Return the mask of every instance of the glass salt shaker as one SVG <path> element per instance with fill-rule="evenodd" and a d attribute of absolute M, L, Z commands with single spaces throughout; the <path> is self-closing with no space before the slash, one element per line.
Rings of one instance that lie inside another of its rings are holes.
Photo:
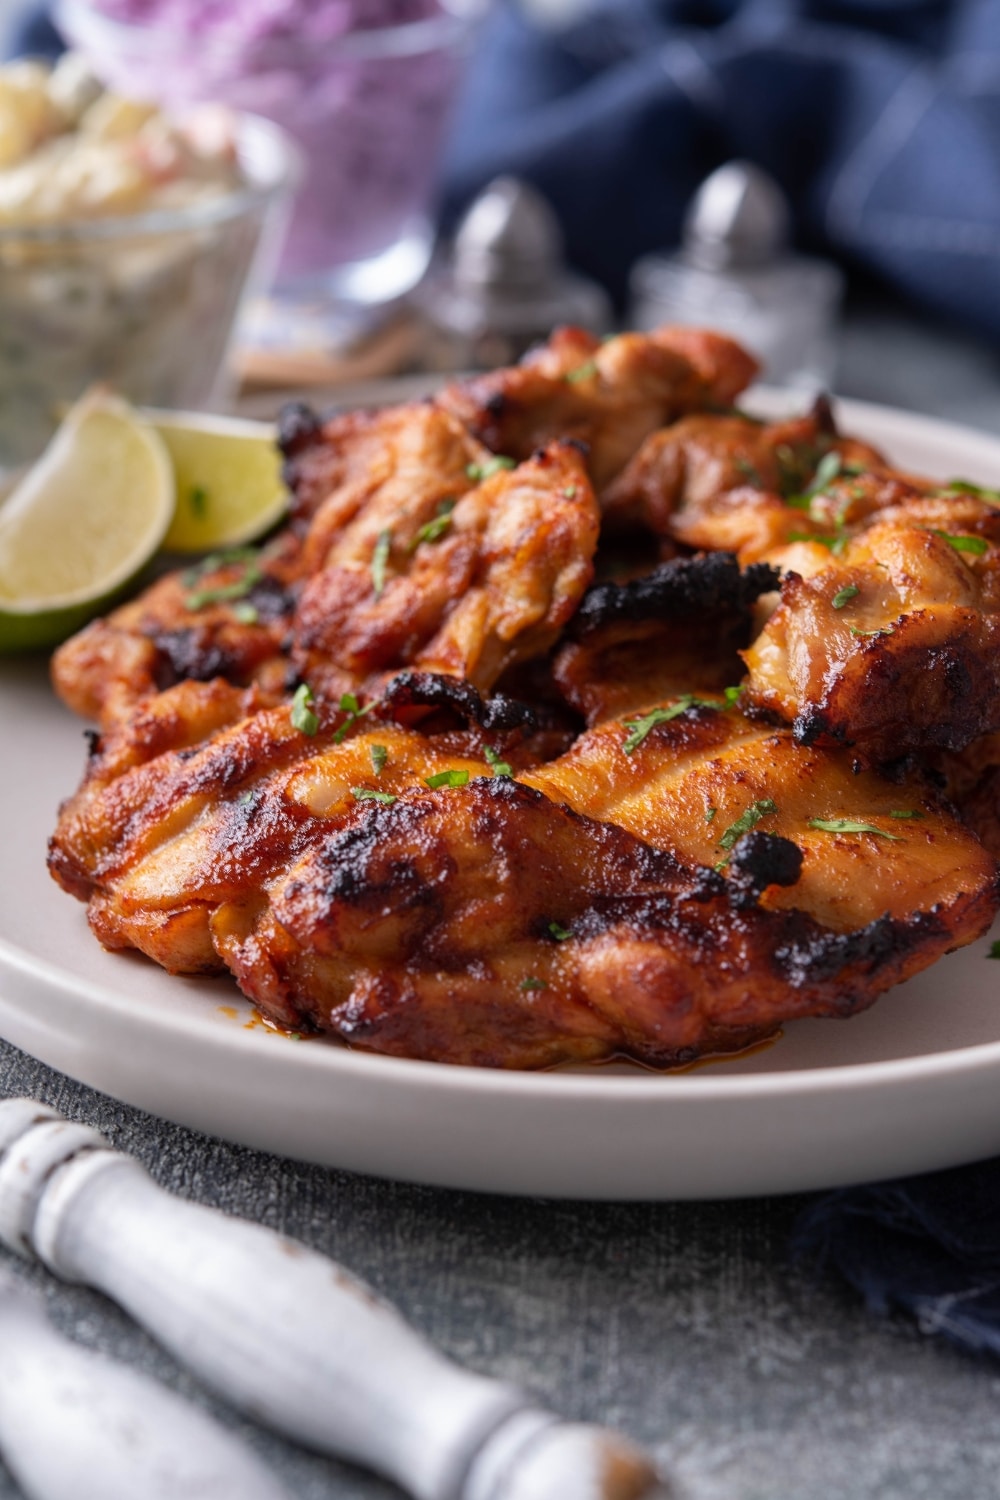
<path fill-rule="evenodd" d="M 544 197 L 527 184 L 508 176 L 492 181 L 465 213 L 450 247 L 412 298 L 429 326 L 425 364 L 432 369 L 485 369 L 513 362 L 560 324 L 576 324 L 600 335 L 610 330 L 612 315 L 609 299 L 599 285 L 569 270 L 564 264 L 562 235 L 554 213 Z"/>
<path fill-rule="evenodd" d="M 685 216 L 681 248 L 674 256 L 652 255 L 637 261 L 630 276 L 631 324 L 644 330 L 667 322 L 705 326 L 728 332 L 748 346 L 761 360 L 766 381 L 811 390 L 829 387 L 835 363 L 835 329 L 844 283 L 842 272 L 830 262 L 795 255 L 789 250 L 790 213 L 781 189 L 769 175 L 748 161 L 733 161 L 718 169 L 701 185 Z"/>

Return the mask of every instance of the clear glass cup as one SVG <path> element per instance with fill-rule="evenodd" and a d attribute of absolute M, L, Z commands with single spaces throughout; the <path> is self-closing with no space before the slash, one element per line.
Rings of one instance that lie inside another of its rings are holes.
<path fill-rule="evenodd" d="M 223 403 L 230 387 L 228 352 L 242 300 L 272 269 L 288 203 L 299 177 L 298 152 L 286 136 L 269 121 L 243 117 L 237 121 L 236 144 L 244 184 L 235 191 L 182 208 L 144 212 L 129 216 L 0 229 L 0 470 L 34 459 L 54 430 L 62 410 L 95 382 L 107 382 L 135 403 L 184 409 Z"/>
<path fill-rule="evenodd" d="M 431 205 L 449 118 L 476 27 L 490 0 L 439 0 L 434 13 L 423 19 L 344 32 L 321 42 L 306 36 L 240 37 L 237 7 L 225 35 L 206 29 L 196 34 L 114 20 L 86 0 L 61 0 L 55 12 L 60 29 L 110 87 L 151 98 L 167 107 L 211 99 L 267 117 L 287 131 L 303 151 L 305 169 L 278 269 L 278 289 L 296 298 L 317 297 L 365 305 L 387 302 L 413 287 L 427 268 L 433 241 Z"/>

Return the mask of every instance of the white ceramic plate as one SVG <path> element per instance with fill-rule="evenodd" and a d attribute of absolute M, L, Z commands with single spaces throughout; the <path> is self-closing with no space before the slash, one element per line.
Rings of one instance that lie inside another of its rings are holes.
<path fill-rule="evenodd" d="M 169 1119 L 260 1148 L 340 1167 L 429 1183 L 503 1192 L 598 1198 L 727 1197 L 814 1188 L 936 1168 L 1000 1151 L 1000 964 L 987 961 L 987 941 L 950 957 L 849 1022 L 807 1021 L 790 1024 L 782 1041 L 750 1057 L 664 1077 L 625 1068 L 536 1074 L 508 1074 L 380 1058 L 274 1035 L 257 1024 L 229 981 L 173 979 L 142 958 L 105 953 L 90 935 L 82 908 L 48 879 L 43 856 L 59 800 L 77 784 L 85 758 L 81 726 L 52 696 L 41 661 L 0 659 L 0 1035 L 81 1081 Z M 1000 481 L 1000 441 L 923 418 L 845 401 L 840 410 L 848 428 L 883 445 L 897 462 L 934 475 Z M 769 411 L 792 409 L 789 398 L 769 393 L 758 403 Z"/>

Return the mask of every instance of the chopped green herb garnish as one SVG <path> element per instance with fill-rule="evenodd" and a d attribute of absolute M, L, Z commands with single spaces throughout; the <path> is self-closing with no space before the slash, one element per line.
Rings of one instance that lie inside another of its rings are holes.
<path fill-rule="evenodd" d="M 419 528 L 409 546 L 409 551 L 413 552 L 423 543 L 434 543 L 447 531 L 451 523 L 451 515 L 457 502 L 454 498 L 448 498 L 439 503 L 435 517 Z"/>
<path fill-rule="evenodd" d="M 376 775 L 380 774 L 386 764 L 388 757 L 388 750 L 386 746 L 381 744 L 372 744 L 369 748 L 370 757 L 373 770 Z"/>
<path fill-rule="evenodd" d="M 259 613 L 255 606 L 245 601 L 233 603 L 232 614 L 238 623 L 250 625 L 259 623 Z"/>
<path fill-rule="evenodd" d="M 859 591 L 858 586 L 851 584 L 843 587 L 835 594 L 832 600 L 832 607 L 836 610 L 841 610 L 852 599 L 858 595 Z"/>
<path fill-rule="evenodd" d="M 737 456 L 734 461 L 735 466 L 744 477 L 748 479 L 753 486 L 759 489 L 765 488 L 761 474 L 751 461 L 742 456 Z"/>
<path fill-rule="evenodd" d="M 370 569 L 375 599 L 379 599 L 385 587 L 386 577 L 386 567 L 391 549 L 392 537 L 390 529 L 384 529 L 378 535 L 372 555 Z"/>
<path fill-rule="evenodd" d="M 364 787 L 351 787 L 351 795 L 358 801 L 376 801 L 384 805 L 392 805 L 397 799 L 396 795 Z"/>
<path fill-rule="evenodd" d="M 704 707 L 717 710 L 721 710 L 721 705 L 714 700 L 700 698 L 693 694 L 685 694 L 668 708 L 656 708 L 649 713 L 636 719 L 623 721 L 624 727 L 630 731 L 623 744 L 624 754 L 632 754 L 656 725 L 671 721 L 693 707 Z"/>
<path fill-rule="evenodd" d="M 571 931 L 560 925 L 558 922 L 553 921 L 548 924 L 548 931 L 556 941 L 562 942 L 568 940 L 572 935 Z"/>
<path fill-rule="evenodd" d="M 709 805 L 706 809 L 704 819 L 706 823 L 710 823 L 716 817 L 718 810 L 715 806 Z"/>
<path fill-rule="evenodd" d="M 745 813 L 725 830 L 719 841 L 718 847 L 729 851 L 741 837 L 750 831 L 765 817 L 777 813 L 777 806 L 771 798 L 756 800 Z"/>
<path fill-rule="evenodd" d="M 1000 503 L 1000 490 L 980 486 L 970 481 L 959 479 L 953 479 L 947 483 L 947 488 L 941 493 L 949 493 L 970 494 L 994 504 Z"/>
<path fill-rule="evenodd" d="M 259 555 L 256 550 L 244 548 L 208 556 L 194 569 L 188 571 L 183 577 L 184 583 L 190 586 L 212 573 L 231 566 L 242 565 L 241 576 L 229 583 L 196 590 L 185 597 L 184 604 L 189 611 L 197 611 L 211 604 L 230 602 L 244 597 L 263 576 L 259 563 Z"/>
<path fill-rule="evenodd" d="M 349 731 L 359 719 L 373 711 L 381 700 L 375 699 L 371 700 L 364 708 L 360 707 L 357 697 L 351 693 L 346 693 L 340 698 L 339 709 L 347 715 L 345 723 L 340 726 L 333 736 L 333 743 L 338 744 L 342 742 Z"/>
<path fill-rule="evenodd" d="M 986 956 L 991 959 L 1000 959 L 1000 940 L 994 940 L 991 944 L 988 952 Z"/>
<path fill-rule="evenodd" d="M 623 742 L 623 750 L 626 755 L 632 754 L 656 725 L 673 720 L 688 709 L 691 705 L 691 698 L 685 697 L 669 708 L 659 708 L 640 718 L 624 721 L 624 727 L 630 731 Z"/>
<path fill-rule="evenodd" d="M 293 698 L 291 712 L 291 723 L 294 728 L 309 736 L 313 736 L 317 733 L 319 726 L 319 720 L 312 708 L 314 700 L 312 692 L 308 684 L 303 682 L 297 688 Z"/>
<path fill-rule="evenodd" d="M 729 686 L 724 689 L 724 696 L 727 707 L 732 707 L 736 705 L 745 690 L 745 684 Z"/>
<path fill-rule="evenodd" d="M 464 769 L 447 769 L 424 778 L 425 784 L 429 789 L 437 789 L 445 786 L 454 787 L 461 787 L 467 784 L 469 779 L 469 771 Z"/>
<path fill-rule="evenodd" d="M 481 464 L 475 463 L 469 464 L 466 469 L 466 474 L 469 479 L 475 481 L 480 481 L 488 478 L 500 471 L 516 468 L 516 460 L 504 455 L 494 455 Z"/>
<path fill-rule="evenodd" d="M 566 488 L 563 493 L 565 498 L 570 501 L 575 500 L 577 493 L 577 488 L 574 484 Z"/>
<path fill-rule="evenodd" d="M 916 820 L 923 819 L 925 815 L 920 811 L 909 809 L 903 810 L 891 810 L 889 816 L 898 820 Z"/>
<path fill-rule="evenodd" d="M 954 534 L 934 528 L 930 528 L 933 534 L 947 541 L 954 550 L 961 552 L 965 552 L 979 556 L 985 554 L 988 549 L 988 542 L 983 538 L 974 535 Z"/>
<path fill-rule="evenodd" d="M 239 564 L 258 564 L 260 557 L 258 549 L 251 547 L 238 547 L 208 555 L 182 575 L 182 582 L 187 587 L 191 587 L 205 577 L 223 568 Z"/>
<path fill-rule="evenodd" d="M 811 483 L 805 492 L 809 500 L 824 492 L 843 470 L 843 462 L 840 453 L 832 451 L 825 454 L 818 465 Z"/>
<path fill-rule="evenodd" d="M 488 746 L 484 748 L 484 757 L 494 776 L 512 776 L 512 768 L 510 764 L 500 758 L 499 752 Z"/>
<path fill-rule="evenodd" d="M 835 523 L 838 529 L 838 536 L 844 531 L 846 519 L 851 507 L 852 498 L 863 498 L 863 491 L 861 497 L 849 493 L 839 506 L 835 515 Z"/>
<path fill-rule="evenodd" d="M 902 836 L 891 833 L 863 821 L 845 818 L 835 819 L 813 819 L 809 820 L 808 826 L 821 831 L 833 833 L 864 833 L 878 836 L 896 841 L 903 841 Z"/>
<path fill-rule="evenodd" d="M 874 637 L 893 634 L 895 627 L 891 622 L 889 625 L 869 631 L 862 631 L 853 626 L 850 627 L 850 634 L 855 637 L 859 638 Z"/>
<path fill-rule="evenodd" d="M 575 383 L 592 379 L 598 375 L 598 366 L 594 360 L 590 360 L 565 374 L 565 380 L 570 383 Z"/>
<path fill-rule="evenodd" d="M 188 498 L 189 507 L 192 513 L 196 518 L 201 519 L 207 514 L 209 498 L 208 492 L 203 487 L 195 485 L 191 488 Z"/>
<path fill-rule="evenodd" d="M 523 991 L 530 991 L 543 990 L 548 988 L 547 983 L 533 975 L 528 975 L 521 983 L 519 988 Z"/>
<path fill-rule="evenodd" d="M 794 508 L 809 511 L 813 499 L 823 493 L 842 471 L 842 460 L 837 452 L 829 452 L 820 459 L 810 484 L 802 493 L 788 496 L 785 503 Z"/>
<path fill-rule="evenodd" d="M 229 584 L 197 591 L 188 595 L 184 600 L 185 606 L 189 611 L 198 611 L 210 605 L 234 601 L 245 596 L 262 576 L 258 570 L 247 568 L 243 577 Z"/>

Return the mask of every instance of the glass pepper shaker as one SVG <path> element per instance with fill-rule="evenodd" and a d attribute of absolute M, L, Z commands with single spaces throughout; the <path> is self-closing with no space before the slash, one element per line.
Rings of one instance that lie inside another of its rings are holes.
<path fill-rule="evenodd" d="M 672 256 L 656 254 L 638 260 L 630 275 L 631 325 L 644 330 L 666 322 L 699 325 L 726 331 L 747 345 L 761 360 L 766 381 L 812 390 L 829 387 L 835 362 L 835 327 L 844 284 L 842 272 L 830 262 L 795 255 L 789 250 L 790 212 L 781 189 L 768 174 L 748 161 L 733 161 L 718 169 L 701 185 L 685 216 L 681 248 Z"/>
<path fill-rule="evenodd" d="M 428 326 L 428 347 L 424 362 L 432 369 L 484 369 L 513 362 L 560 324 L 578 324 L 600 335 L 610 330 L 612 315 L 609 299 L 599 285 L 569 270 L 564 263 L 562 235 L 554 213 L 544 197 L 527 184 L 508 176 L 493 180 L 464 214 L 449 252 L 445 254 L 413 297 Z"/>

